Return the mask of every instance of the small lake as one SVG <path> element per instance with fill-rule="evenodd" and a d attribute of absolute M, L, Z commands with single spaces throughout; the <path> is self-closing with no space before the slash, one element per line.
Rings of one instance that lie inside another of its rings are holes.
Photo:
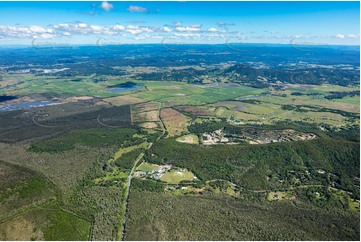
<path fill-rule="evenodd" d="M 118 93 L 123 92 L 136 90 L 144 87 L 142 86 L 134 85 L 136 86 L 126 87 L 121 87 L 111 88 L 110 87 L 109 92 Z"/>
<path fill-rule="evenodd" d="M 32 108 L 36 107 L 40 107 L 44 106 L 60 104 L 59 102 L 45 101 L 40 101 L 36 102 L 28 102 L 24 103 L 8 104 L 1 106 L 0 107 L 0 112 L 17 110 L 22 109 Z"/>

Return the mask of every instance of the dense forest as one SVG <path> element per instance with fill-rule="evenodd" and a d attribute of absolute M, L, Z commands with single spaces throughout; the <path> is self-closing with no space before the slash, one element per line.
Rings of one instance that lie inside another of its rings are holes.
<path fill-rule="evenodd" d="M 169 138 L 158 142 L 146 153 L 146 161 L 153 163 L 167 163 L 190 169 L 203 181 L 214 179 L 223 179 L 231 181 L 242 187 L 254 190 L 285 188 L 302 184 L 318 184 L 328 186 L 332 184 L 334 187 L 354 193 L 355 198 L 359 198 L 359 192 L 356 186 L 355 178 L 359 177 L 359 159 L 360 153 L 359 146 L 359 142 L 350 141 L 338 136 L 331 137 L 325 134 L 313 140 L 266 144 L 260 145 L 251 145 L 247 144 L 239 145 L 224 145 L 204 146 L 187 144 L 183 144 Z M 331 174 L 332 178 L 320 173 Z M 284 181 L 281 183 L 277 182 L 280 180 Z"/>
<path fill-rule="evenodd" d="M 310 210 L 299 209 L 286 202 L 275 203 L 262 206 L 255 204 L 251 205 L 244 201 L 234 199 L 224 196 L 174 196 L 162 193 L 145 191 L 139 193 L 138 183 L 133 183 L 129 207 L 129 215 L 127 223 L 125 240 L 244 240 L 271 240 L 275 241 L 286 240 L 359 240 L 359 225 L 357 216 L 346 212 L 335 212 L 318 209 Z"/>

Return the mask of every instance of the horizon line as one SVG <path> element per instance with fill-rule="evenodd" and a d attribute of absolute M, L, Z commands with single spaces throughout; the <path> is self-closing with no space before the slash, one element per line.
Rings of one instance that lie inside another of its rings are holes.
<path fill-rule="evenodd" d="M 42 47 L 44 48 L 49 47 L 60 47 L 85 46 L 83 47 L 90 46 L 96 46 L 100 47 L 107 46 L 112 46 L 135 45 L 154 45 L 171 46 L 194 45 L 226 45 L 224 46 L 231 45 L 272 45 L 293 46 L 309 48 L 310 47 L 344 46 L 351 47 L 360 47 L 360 44 L 308 44 L 310 45 L 304 44 L 281 43 L 257 43 L 253 42 L 245 43 L 238 43 L 235 42 L 231 43 L 171 43 L 167 44 L 163 43 L 132 43 L 110 44 L 106 44 L 98 45 L 100 44 L 83 43 L 75 44 L 77 43 L 71 44 L 55 44 L 43 45 L 23 44 L 0 44 L 0 47 L 35 47 L 33 48 Z"/>

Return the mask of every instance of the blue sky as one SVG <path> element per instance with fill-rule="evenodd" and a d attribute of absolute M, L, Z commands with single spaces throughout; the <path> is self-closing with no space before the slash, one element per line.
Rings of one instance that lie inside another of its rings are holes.
<path fill-rule="evenodd" d="M 110 2 L 0 2 L 0 45 L 9 44 L 30 44 L 35 41 L 39 44 L 102 44 L 143 43 L 223 43 L 227 42 L 252 43 L 289 43 L 330 45 L 335 44 L 344 45 L 359 44 L 360 12 L 360 2 L 354 2 Z"/>

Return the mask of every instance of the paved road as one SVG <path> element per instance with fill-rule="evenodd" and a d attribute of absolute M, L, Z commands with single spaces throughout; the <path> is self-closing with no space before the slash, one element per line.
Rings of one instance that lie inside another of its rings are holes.
<path fill-rule="evenodd" d="M 143 157 L 146 151 L 152 147 L 153 143 L 150 143 L 148 147 L 146 148 L 144 152 L 143 152 L 139 155 L 134 163 L 127 180 L 128 180 L 125 194 L 125 198 L 124 211 L 125 211 L 124 214 L 122 228 L 121 240 L 124 241 L 126 223 L 128 208 L 128 202 L 130 190 L 131 183 L 133 176 L 135 170 L 139 162 Z M 159 119 L 162 127 L 162 134 L 157 138 L 155 142 L 159 140 L 162 136 L 164 136 L 166 130 L 163 121 L 160 116 L 160 112 L 162 104 L 163 103 L 159 103 L 158 114 Z"/>

